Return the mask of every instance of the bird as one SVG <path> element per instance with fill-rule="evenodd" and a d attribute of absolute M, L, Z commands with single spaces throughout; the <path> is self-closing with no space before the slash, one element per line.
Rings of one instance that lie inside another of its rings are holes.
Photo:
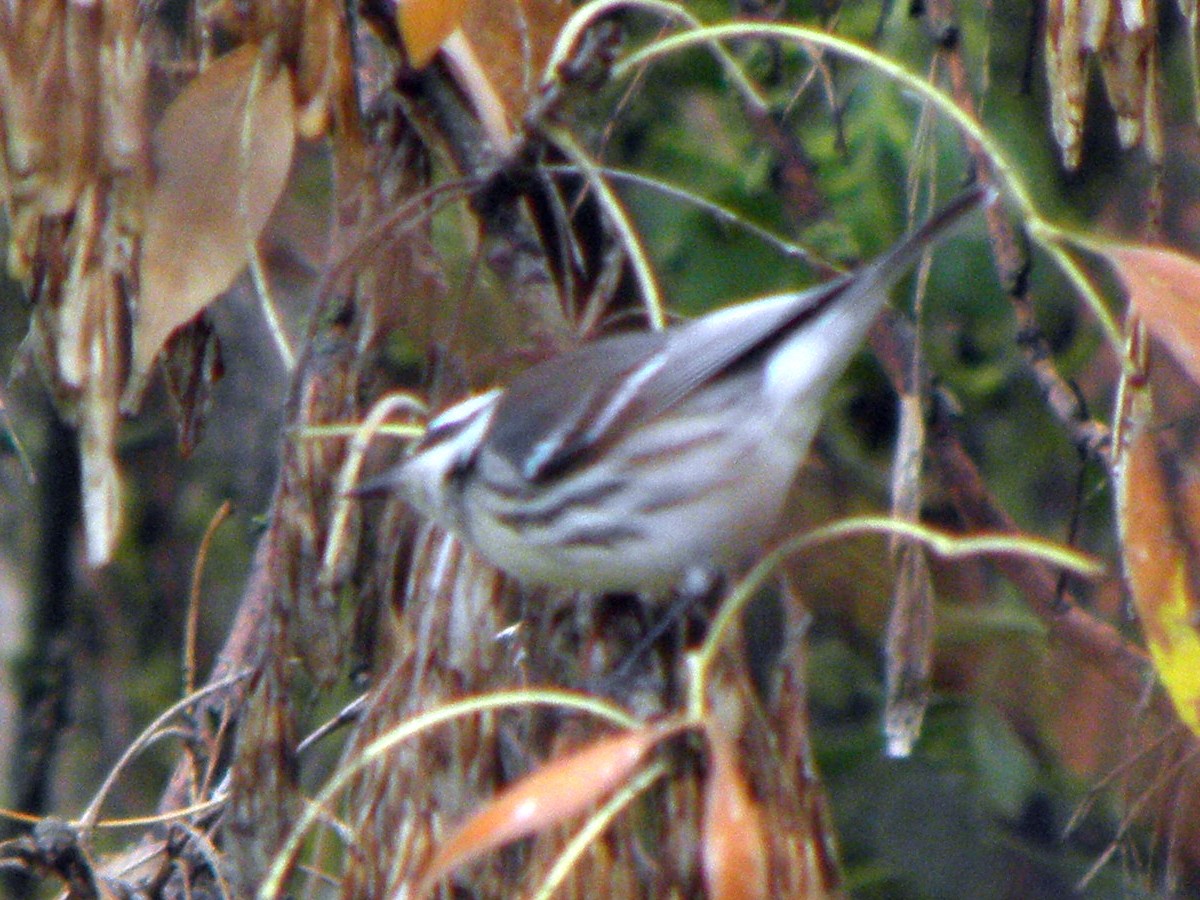
<path fill-rule="evenodd" d="M 583 591 L 664 596 L 686 584 L 702 584 L 759 553 L 777 528 L 784 502 L 818 428 L 826 395 L 856 354 L 894 285 L 928 248 L 948 235 L 971 211 L 997 198 L 994 189 L 975 184 L 866 265 L 803 291 L 779 293 L 731 305 L 662 330 L 604 336 L 528 368 L 507 384 L 459 401 L 435 417 L 399 463 L 358 487 L 358 494 L 398 493 L 418 512 L 460 538 L 492 564 L 524 583 Z"/>

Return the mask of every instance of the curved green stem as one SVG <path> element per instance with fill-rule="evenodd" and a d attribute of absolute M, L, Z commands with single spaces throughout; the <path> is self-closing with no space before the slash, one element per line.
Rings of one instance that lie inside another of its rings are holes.
<path fill-rule="evenodd" d="M 635 776 L 589 817 L 585 825 L 565 846 L 536 892 L 530 896 L 530 900 L 550 900 L 583 854 L 597 839 L 618 815 L 630 805 L 655 782 L 667 774 L 668 768 L 664 760 L 657 760 L 638 772 Z"/>
<path fill-rule="evenodd" d="M 429 729 L 461 717 L 509 708 L 536 705 L 553 705 L 596 716 L 624 729 L 632 729 L 641 724 L 618 707 L 590 696 L 557 689 L 530 689 L 492 693 L 445 704 L 418 716 L 392 729 L 366 746 L 358 757 L 342 765 L 309 804 L 275 857 L 272 866 L 257 895 L 260 900 L 270 900 L 281 895 L 284 880 L 307 833 L 332 802 L 358 773 L 381 758 L 398 745 Z"/>
<path fill-rule="evenodd" d="M 805 549 L 839 538 L 873 533 L 903 536 L 923 544 L 936 555 L 946 558 L 958 558 L 983 554 L 1016 554 L 1035 558 L 1083 576 L 1094 577 L 1104 573 L 1105 568 L 1099 561 L 1058 544 L 1035 537 L 1001 534 L 960 536 L 948 534 L 911 521 L 883 516 L 864 516 L 842 519 L 797 536 L 771 551 L 740 581 L 722 604 L 704 642 L 689 658 L 690 677 L 688 703 L 688 719 L 694 721 L 703 718 L 708 671 L 738 616 L 755 595 L 788 557 Z"/>
<path fill-rule="evenodd" d="M 649 260 L 637 232 L 624 208 L 594 161 L 565 129 L 556 127 L 544 128 L 545 133 L 563 152 L 579 170 L 596 194 L 599 202 L 622 241 L 639 284 L 650 324 L 656 331 L 665 328 L 666 320 L 663 302 Z"/>
<path fill-rule="evenodd" d="M 625 57 L 612 68 L 613 78 L 625 78 L 641 66 L 679 51 L 699 45 L 710 46 L 715 42 L 748 39 L 773 40 L 795 44 L 810 53 L 816 47 L 869 66 L 937 108 L 978 145 L 990 161 L 996 178 L 1026 225 L 1031 238 L 1046 251 L 1069 279 L 1097 319 L 1109 342 L 1118 352 L 1124 343 L 1123 332 L 1094 287 L 1062 246 L 1062 242 L 1078 243 L 1077 236 L 1048 222 L 1040 216 L 1029 191 L 1005 153 L 979 121 L 958 106 L 953 98 L 924 79 L 871 49 L 822 31 L 796 26 L 761 23 L 733 23 L 704 27 L 656 40 Z"/>
<path fill-rule="evenodd" d="M 542 81 L 542 88 L 550 86 L 558 78 L 558 69 L 568 58 L 584 32 L 595 22 L 620 9 L 633 9 L 657 15 L 665 19 L 677 21 L 690 28 L 703 29 L 703 23 L 682 5 L 664 0 L 597 0 L 578 9 L 563 26 L 545 66 Z M 710 44 L 732 82 L 746 102 L 756 111 L 764 112 L 769 108 L 766 100 L 742 70 L 740 64 L 715 41 Z"/>

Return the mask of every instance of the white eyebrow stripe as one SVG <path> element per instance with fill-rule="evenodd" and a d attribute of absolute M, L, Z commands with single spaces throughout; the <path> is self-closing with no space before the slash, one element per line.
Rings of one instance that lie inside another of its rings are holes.
<path fill-rule="evenodd" d="M 427 447 L 453 436 L 496 401 L 503 390 L 498 388 L 479 395 L 470 397 L 447 409 L 427 423 L 425 431 L 418 445 Z"/>

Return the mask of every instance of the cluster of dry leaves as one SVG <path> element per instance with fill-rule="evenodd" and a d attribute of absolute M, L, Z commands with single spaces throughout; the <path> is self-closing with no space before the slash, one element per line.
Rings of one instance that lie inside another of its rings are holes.
<path fill-rule="evenodd" d="M 1120 142 L 1127 150 L 1143 143 L 1147 154 L 1157 163 L 1162 163 L 1164 153 L 1160 79 L 1157 4 L 1143 0 L 1071 2 L 1067 0 L 1052 0 L 1047 4 L 1045 38 L 1047 72 L 1050 88 L 1053 133 L 1066 167 L 1074 170 L 1080 165 L 1091 57 L 1097 58 L 1109 102 L 1116 115 Z M 1197 33 L 1197 5 L 1189 0 L 1177 2 L 1191 35 Z M 1189 48 L 1193 80 L 1200 78 L 1194 44 Z"/>
<path fill-rule="evenodd" d="M 65 416 L 77 425 L 80 436 L 88 562 L 100 566 L 110 561 L 120 534 L 123 502 L 116 446 L 120 414 L 136 409 L 152 365 L 168 341 L 169 384 L 180 402 L 185 449 L 197 436 L 207 386 L 219 367 L 211 332 L 195 318 L 255 259 L 255 245 L 288 179 L 295 139 L 321 137 L 329 130 L 335 100 L 348 90 L 349 67 L 339 13 L 332 1 L 205 10 L 207 25 L 235 35 L 241 46 L 217 59 L 166 56 L 172 38 L 141 4 L 127 0 L 82 4 L 39 0 L 0 7 L 0 123 L 5 143 L 0 179 L 10 226 L 9 272 L 25 285 L 35 307 L 27 348 Z M 164 89 L 169 58 L 194 69 L 155 127 L 151 127 L 152 99 Z"/>
<path fill-rule="evenodd" d="M 176 404 L 185 447 L 198 439 L 208 389 L 220 370 L 218 345 L 203 312 L 244 270 L 260 268 L 258 242 L 288 181 L 298 142 L 327 141 L 331 155 L 334 259 L 303 346 L 295 353 L 282 333 L 277 348 L 295 368 L 275 499 L 238 619 L 208 687 L 179 706 L 189 737 L 157 820 L 138 849 L 100 865 L 87 854 L 105 788 L 79 823 L 50 822 L 6 849 L 4 859 L 60 877 L 74 896 L 274 895 L 370 897 L 430 895 L 453 872 L 460 890 L 501 897 L 537 884 L 585 897 L 601 882 L 616 896 L 817 897 L 840 892 L 825 800 L 813 771 L 805 721 L 801 613 L 785 603 L 784 641 L 766 687 L 753 683 L 740 655 L 725 647 L 683 719 L 672 696 L 690 681 L 685 658 L 649 662 L 634 681 L 637 717 L 561 695 L 519 696 L 498 712 L 469 708 L 451 730 L 421 718 L 459 699 L 512 683 L 584 685 L 613 668 L 642 622 L 618 606 L 579 626 L 553 602 L 521 607 L 522 595 L 463 548 L 390 503 L 368 528 L 338 490 L 346 454 L 340 441 L 293 439 L 306 428 L 362 418 L 361 400 L 379 391 L 373 355 L 386 328 L 444 295 L 426 213 L 438 203 L 433 172 L 470 175 L 478 253 L 542 341 L 583 330 L 614 297 L 623 262 L 621 211 L 560 183 L 532 165 L 573 153 L 549 117 L 610 62 L 609 32 L 580 28 L 560 47 L 562 27 L 602 20 L 618 4 L 598 2 L 578 12 L 562 0 L 417 2 L 349 14 L 332 0 L 198 4 L 174 31 L 147 5 L 128 0 L 0 2 L 0 180 L 9 227 L 9 271 L 27 287 L 33 309 L 27 352 L 81 438 L 87 559 L 94 566 L 110 561 L 121 532 L 122 488 L 116 453 L 120 414 L 135 410 L 157 359 Z M 1182 720 L 1200 734 L 1200 639 L 1195 631 L 1200 504 L 1186 467 L 1157 433 L 1143 359 L 1130 352 L 1118 439 L 1112 446 L 1125 564 L 1157 670 Z M 1154 20 L 1138 3 L 1051 4 L 1045 21 L 1056 133 L 1068 167 L 1078 164 L 1087 56 L 1097 53 L 1126 145 L 1142 140 L 1160 158 Z M 305 813 L 346 844 L 336 852 L 321 842 L 302 876 L 294 873 L 301 791 L 296 658 L 321 689 L 340 677 L 363 627 L 375 680 L 369 698 L 354 708 L 338 789 Z M 1200 324 L 1185 299 L 1200 280 L 1196 261 L 1152 247 L 1092 246 L 1113 264 L 1132 295 L 1131 336 L 1145 326 L 1200 381 Z M 647 822 L 616 814 L 648 792 L 660 814 Z M 566 830 L 590 809 L 592 829 L 613 825 L 606 838 Z M 526 624 L 510 646 L 493 638 L 522 616 Z M 1139 654 L 1109 632 L 1101 637 L 1129 660 Z M 686 12 L 662 3 L 654 10 L 678 25 Z M 502 855 L 496 849 L 535 834 L 537 841 Z"/>

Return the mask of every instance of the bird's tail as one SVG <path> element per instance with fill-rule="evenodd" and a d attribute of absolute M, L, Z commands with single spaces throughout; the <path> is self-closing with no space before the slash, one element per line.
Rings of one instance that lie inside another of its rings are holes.
<path fill-rule="evenodd" d="M 990 205 L 1000 195 L 995 186 L 976 184 L 967 188 L 918 227 L 903 237 L 891 248 L 868 264 L 867 270 L 861 273 L 860 290 L 867 292 L 877 287 L 886 291 L 892 281 L 897 279 L 918 261 L 925 250 L 950 236 L 972 211 L 982 206 Z"/>

